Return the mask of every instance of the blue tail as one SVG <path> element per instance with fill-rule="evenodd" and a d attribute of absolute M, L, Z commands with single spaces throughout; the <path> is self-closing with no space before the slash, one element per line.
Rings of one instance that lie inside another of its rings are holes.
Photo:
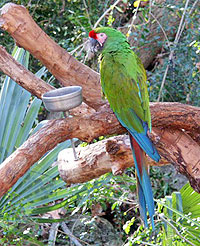
<path fill-rule="evenodd" d="M 160 160 L 160 156 L 157 151 L 157 150 L 150 139 L 149 138 L 147 134 L 148 126 L 146 122 L 143 122 L 144 132 L 142 133 L 138 133 L 129 129 L 128 130 L 140 146 L 146 153 L 149 156 L 154 160 L 157 162 Z"/>
<path fill-rule="evenodd" d="M 155 229 L 153 217 L 155 212 L 154 211 L 154 203 L 152 189 L 149 176 L 148 175 L 148 170 L 147 165 L 145 161 L 145 154 L 144 152 L 157 162 L 160 160 L 160 156 L 157 151 L 147 134 L 148 128 L 148 123 L 141 120 L 141 122 L 143 126 L 143 132 L 139 133 L 131 127 L 127 127 L 127 126 L 119 116 L 119 114 L 115 112 L 116 115 L 121 124 L 129 131 L 130 139 L 132 150 L 137 176 L 137 185 L 139 201 L 140 209 L 141 216 L 144 222 L 145 226 L 147 226 L 147 209 L 151 220 L 151 222 L 153 230 Z"/>
<path fill-rule="evenodd" d="M 149 176 L 148 177 L 148 172 L 147 167 L 145 161 L 145 156 L 144 152 L 140 146 L 131 134 L 130 135 L 130 140 L 132 149 L 133 157 L 135 162 L 135 166 L 137 175 L 137 185 L 139 201 L 140 209 L 140 213 L 146 227 L 147 227 L 147 210 L 148 210 L 150 218 L 151 218 L 151 223 L 154 231 L 155 227 L 153 217 L 155 212 L 154 209 L 154 203 L 152 189 Z"/>

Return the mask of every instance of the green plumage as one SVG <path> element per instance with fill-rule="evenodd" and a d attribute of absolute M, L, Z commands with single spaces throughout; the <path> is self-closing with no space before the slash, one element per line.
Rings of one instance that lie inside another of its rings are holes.
<path fill-rule="evenodd" d="M 139 133 L 144 132 L 142 121 L 147 122 L 150 130 L 151 128 L 151 121 L 149 105 L 149 100 L 146 82 L 146 73 L 142 63 L 135 53 L 131 50 L 125 36 L 120 32 L 114 29 L 103 27 L 95 29 L 95 33 L 104 33 L 107 35 L 107 39 L 102 50 L 100 58 L 100 65 L 101 83 L 103 92 L 107 98 L 113 111 L 117 114 L 126 126 L 128 129 L 133 129 Z"/>

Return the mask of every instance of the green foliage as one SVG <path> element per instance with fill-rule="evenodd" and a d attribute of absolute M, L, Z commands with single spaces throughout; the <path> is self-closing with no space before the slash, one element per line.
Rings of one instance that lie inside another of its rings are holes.
<path fill-rule="evenodd" d="M 31 245 L 39 245 L 43 246 L 44 244 L 38 240 L 33 236 L 31 226 L 32 228 L 33 224 L 27 217 L 25 218 L 22 217 L 21 212 L 20 210 L 17 210 L 15 214 L 15 215 L 12 216 L 12 222 L 10 222 L 10 218 L 8 214 L 6 212 L 3 216 L 2 221 L 0 218 L 0 225 L 1 229 L 0 232 L 3 231 L 3 235 L 0 239 L 1 246 L 2 245 L 7 246 L 14 245 L 18 246 Z M 37 225 L 34 225 L 35 229 L 37 228 Z"/>
<path fill-rule="evenodd" d="M 163 57 L 161 58 L 162 62 L 155 67 L 153 71 L 148 72 L 150 84 L 151 96 L 151 100 L 157 100 L 158 96 L 158 92 L 167 66 L 170 66 L 165 81 L 165 85 L 162 91 L 161 101 L 165 101 L 180 102 L 198 106 L 200 105 L 200 87 L 199 82 L 200 78 L 200 74 L 198 70 L 197 64 L 199 61 L 199 48 L 198 43 L 199 37 L 198 24 L 198 20 L 200 17 L 199 11 L 195 8 L 192 14 L 189 14 L 191 8 L 188 8 L 185 19 L 186 23 L 186 27 L 183 32 L 178 43 L 171 43 L 170 47 L 165 43 L 161 43 L 164 49 L 163 53 L 164 53 Z M 168 54 L 173 50 L 174 54 L 170 61 Z M 180 5 L 179 9 L 185 7 Z M 167 31 L 166 27 L 163 28 Z"/>
<path fill-rule="evenodd" d="M 173 192 L 171 197 L 166 197 L 165 203 L 159 202 L 162 208 L 164 206 L 164 213 L 160 215 L 161 219 L 164 221 L 163 229 L 164 233 L 163 245 L 200 245 L 200 238 L 199 240 L 200 233 L 200 225 L 199 221 L 200 215 L 200 195 L 192 189 L 192 188 L 188 183 L 178 192 Z M 162 210 L 157 210 L 160 212 Z"/>
<path fill-rule="evenodd" d="M 70 146 L 69 140 L 59 145 L 53 150 L 45 155 L 41 160 L 28 170 L 24 176 L 20 178 L 10 190 L 0 200 L 0 222 L 3 226 L 3 242 L 5 246 L 9 237 L 9 244 L 11 239 L 19 245 L 22 239 L 26 241 L 34 240 L 34 238 L 31 239 L 27 234 L 23 234 L 22 231 L 17 228 L 19 224 L 29 224 L 30 217 L 26 217 L 32 215 L 31 211 L 37 206 L 43 206 L 58 199 L 66 197 L 66 194 L 61 190 L 65 185 L 64 181 L 57 178 L 59 173 L 57 167 L 50 167 L 57 157 L 57 155 L 62 149 Z M 41 105 L 41 99 L 33 98 L 30 93 L 25 90 L 9 78 L 6 76 L 0 95 L 0 119 L 1 117 L 0 125 L 1 129 L 0 136 L 0 163 L 6 158 L 28 138 L 34 124 L 36 124 L 36 118 Z M 28 66 L 29 54 L 22 49 L 16 47 L 13 52 L 14 58 L 26 66 Z M 45 73 L 45 68 L 42 68 L 36 75 L 41 77 Z M 45 212 L 49 210 L 46 208 Z"/>
<path fill-rule="evenodd" d="M 150 177 L 152 181 L 152 184 L 154 195 L 157 199 L 159 199 L 166 196 L 166 195 L 170 195 L 172 192 L 176 190 L 174 187 L 175 183 L 176 185 L 177 180 L 173 178 L 173 176 L 172 171 L 168 172 L 161 171 L 161 168 L 157 167 L 151 167 L 150 172 Z"/>
<path fill-rule="evenodd" d="M 129 234 L 130 232 L 131 227 L 134 223 L 135 222 L 135 218 L 134 217 L 129 221 L 127 221 L 125 225 L 124 224 L 123 228 L 126 234 Z"/>
<path fill-rule="evenodd" d="M 30 93 L 24 89 L 8 77 L 6 77 L 0 94 L 0 119 L 1 117 L 0 125 L 1 129 L 0 134 L 0 163 L 13 152 L 16 148 L 20 146 L 28 136 L 31 129 L 35 121 L 39 109 L 41 105 L 41 100 L 32 98 Z M 27 67 L 28 66 L 29 54 L 23 50 L 15 47 L 13 54 L 14 58 Z M 35 75 L 42 76 L 44 73 L 44 68 Z"/>
<path fill-rule="evenodd" d="M 129 241 L 125 246 L 138 245 L 151 245 L 174 246 L 185 246 L 189 245 L 198 246 L 200 243 L 199 235 L 200 237 L 200 195 L 192 189 L 190 185 L 186 184 L 179 192 L 173 192 L 171 196 L 167 196 L 163 199 L 156 201 L 158 205 L 157 214 L 157 219 L 156 228 L 155 232 L 147 228 L 144 230 L 143 226 L 138 227 L 138 229 L 129 237 Z M 129 230 L 129 224 L 127 223 L 124 229 L 128 232 L 127 227 Z M 132 222 L 130 220 L 130 225 Z"/>

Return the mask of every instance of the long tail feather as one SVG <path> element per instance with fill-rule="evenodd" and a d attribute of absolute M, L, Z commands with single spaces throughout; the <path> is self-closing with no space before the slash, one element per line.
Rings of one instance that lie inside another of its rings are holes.
<path fill-rule="evenodd" d="M 146 228 L 147 226 L 148 228 L 147 219 L 147 211 L 145 198 L 143 190 L 141 185 L 138 179 L 138 177 L 136 174 L 137 184 L 137 188 L 139 203 L 140 214 Z"/>
<path fill-rule="evenodd" d="M 141 216 L 143 219 L 145 226 L 147 226 L 147 208 L 151 219 L 152 227 L 154 230 L 154 222 L 153 217 L 155 212 L 154 209 L 154 205 L 152 189 L 149 176 L 148 177 L 148 173 L 147 166 L 145 160 L 145 154 L 143 150 L 131 134 L 130 135 L 130 140 L 132 149 L 133 157 L 135 162 L 135 166 L 137 175 L 138 186 L 137 184 L 139 202 L 140 208 L 140 212 Z"/>

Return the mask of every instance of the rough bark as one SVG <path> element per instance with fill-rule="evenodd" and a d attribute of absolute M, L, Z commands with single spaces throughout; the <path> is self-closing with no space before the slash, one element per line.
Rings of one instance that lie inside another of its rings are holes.
<path fill-rule="evenodd" d="M 60 174 L 63 180 L 68 184 L 85 182 L 111 171 L 115 175 L 121 174 L 125 169 L 134 165 L 129 139 L 127 135 L 116 136 L 88 146 L 83 148 L 79 147 L 77 151 L 79 159 L 75 162 L 71 148 L 60 151 L 57 162 Z M 182 130 L 172 129 L 167 128 L 162 130 L 156 127 L 152 131 L 152 138 L 159 152 L 164 158 L 161 158 L 160 162 L 158 163 L 147 157 L 148 164 L 154 166 L 165 165 L 171 163 L 175 166 L 178 171 L 188 177 L 191 185 L 196 191 L 200 193 L 200 146 L 186 133 Z"/>
<path fill-rule="evenodd" d="M 154 132 L 156 139 L 159 135 L 159 141 L 157 142 L 157 146 L 161 155 L 171 163 L 175 166 L 178 171 L 188 177 L 191 185 L 196 191 L 200 193 L 200 145 L 195 142 L 186 132 L 180 129 L 167 128 L 162 130 L 158 128 L 154 128 Z"/>
<path fill-rule="evenodd" d="M 27 90 L 31 93 L 39 98 L 41 98 L 42 94 L 43 94 L 48 91 L 55 89 L 54 87 L 46 83 L 41 79 L 37 77 L 32 73 L 25 68 L 24 66 L 19 63 L 9 54 L 6 51 L 1 45 L 0 48 L 0 70 L 11 78 L 17 83 Z"/>
<path fill-rule="evenodd" d="M 165 102 L 161 103 L 151 103 L 150 109 L 151 107 L 152 123 L 153 125 L 162 129 L 162 128 L 169 127 L 167 128 L 183 129 L 189 132 L 189 134 L 194 135 L 198 135 L 200 132 L 200 108 L 192 106 L 179 103 L 170 103 Z M 196 140 L 199 144 L 200 143 L 200 139 L 196 139 L 196 136 L 194 136 L 195 142 Z"/>
<path fill-rule="evenodd" d="M 78 138 L 83 141 L 90 142 L 96 137 L 123 133 L 127 131 L 121 126 L 109 107 L 105 105 L 98 112 L 92 111 L 86 115 L 81 113 L 82 107 L 79 108 L 79 112 L 75 111 L 76 117 L 65 119 L 51 120 L 43 127 L 32 136 L 20 147 L 0 165 L 0 196 L 2 196 L 25 172 L 49 150 L 55 147 L 59 143 L 72 138 Z M 182 114 L 187 117 L 193 108 L 193 115 L 196 120 L 196 124 L 200 124 L 200 109 L 198 108 L 185 105 L 185 110 L 183 110 L 183 105 L 178 103 L 155 103 L 153 105 L 152 116 L 154 126 L 164 124 L 166 127 L 169 121 L 171 127 L 165 131 L 158 128 L 153 135 L 153 141 L 161 155 L 167 159 L 173 161 L 176 165 L 183 166 L 182 170 L 193 181 L 193 186 L 200 192 L 199 185 L 200 181 L 198 177 L 200 176 L 199 157 L 197 154 L 200 151 L 199 146 L 196 142 L 193 145 L 191 140 L 189 145 L 185 140 L 181 142 L 187 144 L 188 148 L 178 142 L 173 146 L 173 140 L 170 141 L 170 137 L 165 137 L 170 135 L 174 125 L 177 130 L 178 125 L 176 121 L 177 117 L 173 122 L 168 120 L 171 116 L 176 115 L 179 107 L 182 108 Z M 184 124 L 180 123 L 180 129 L 185 128 L 191 129 L 190 122 L 183 119 Z M 155 115 L 160 113 L 159 109 L 160 105 L 163 111 L 163 116 L 157 119 Z M 90 168 L 91 173 L 95 173 L 95 165 Z M 192 169 L 193 165 L 196 165 L 194 169 L 196 170 L 193 174 Z M 190 157 L 188 160 L 187 155 L 190 149 Z M 121 161 L 115 159 L 114 169 L 117 161 Z M 175 132 L 173 139 L 176 139 L 176 134 Z M 195 125 L 192 129 L 198 129 Z M 163 131 L 167 134 L 163 136 Z M 87 110 L 84 106 L 83 111 Z M 122 170 L 125 168 L 122 164 Z M 118 171 L 120 167 L 118 163 Z M 176 152 L 178 157 L 176 158 Z"/>
<path fill-rule="evenodd" d="M 43 127 L 39 130 L 33 135 L 4 161 L 0 166 L 0 197 L 5 194 L 28 169 L 36 162 L 48 151 L 55 147 L 59 143 L 72 138 L 76 137 L 84 141 L 92 141 L 93 139 L 102 135 L 113 134 L 116 132 L 120 132 L 121 133 L 125 131 L 118 122 L 114 115 L 110 114 L 110 110 L 99 112 L 89 115 L 78 116 L 72 118 L 55 120 L 51 120 Z"/>
<path fill-rule="evenodd" d="M 87 146 L 85 147 L 78 147 L 76 150 L 79 158 L 76 162 L 71 149 L 65 149 L 59 153 L 57 162 L 58 168 L 61 176 L 64 181 L 68 184 L 85 182 L 98 177 L 108 172 L 112 172 L 115 176 L 116 175 L 122 174 L 125 169 L 134 165 L 130 143 L 128 135 L 121 135 L 119 136 L 115 136 Z M 162 158 L 159 163 L 154 162 L 153 160 L 148 157 L 148 161 L 149 165 L 164 165 L 170 163 Z"/>

